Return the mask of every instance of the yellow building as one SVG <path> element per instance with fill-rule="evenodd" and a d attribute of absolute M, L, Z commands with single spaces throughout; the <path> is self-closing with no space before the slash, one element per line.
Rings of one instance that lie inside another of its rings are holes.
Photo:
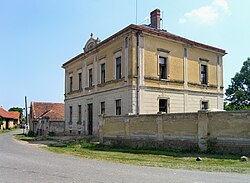
<path fill-rule="evenodd" d="M 202 109 L 212 109 L 223 110 L 223 69 L 222 58 L 226 54 L 225 50 L 214 47 L 193 41 L 187 39 L 170 33 L 165 30 L 160 29 L 160 10 L 156 8 L 151 14 L 151 25 L 130 25 L 113 35 L 103 41 L 98 39 L 94 39 L 92 33 L 82 52 L 62 65 L 65 70 L 65 127 L 66 133 L 73 134 L 77 134 L 98 135 L 98 118 L 99 114 L 116 115 L 143 114 L 152 114 L 160 112 L 172 113 L 195 112 Z"/>
<path fill-rule="evenodd" d="M 1 107 L 0 108 L 0 130 L 4 130 L 14 128 L 18 126 L 16 125 L 20 125 L 20 118 L 19 120 L 20 113 L 16 111 L 7 111 Z"/>

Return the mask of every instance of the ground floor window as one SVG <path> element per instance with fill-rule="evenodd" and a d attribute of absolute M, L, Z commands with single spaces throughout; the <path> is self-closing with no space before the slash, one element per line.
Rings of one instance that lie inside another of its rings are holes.
<path fill-rule="evenodd" d="M 159 102 L 159 112 L 166 112 L 167 114 L 168 110 L 168 99 L 160 99 Z"/>
<path fill-rule="evenodd" d="M 101 114 L 105 114 L 105 102 L 101 102 Z"/>
<path fill-rule="evenodd" d="M 207 110 L 208 108 L 208 101 L 202 101 L 201 104 L 201 110 Z"/>
<path fill-rule="evenodd" d="M 121 115 L 121 100 L 119 99 L 120 100 L 116 100 L 116 115 Z"/>

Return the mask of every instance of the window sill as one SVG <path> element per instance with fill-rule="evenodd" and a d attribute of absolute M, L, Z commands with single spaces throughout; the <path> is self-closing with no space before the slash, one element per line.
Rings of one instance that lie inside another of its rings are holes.
<path fill-rule="evenodd" d="M 94 85 L 90 87 L 86 87 L 85 90 L 91 90 L 95 88 L 95 85 Z"/>

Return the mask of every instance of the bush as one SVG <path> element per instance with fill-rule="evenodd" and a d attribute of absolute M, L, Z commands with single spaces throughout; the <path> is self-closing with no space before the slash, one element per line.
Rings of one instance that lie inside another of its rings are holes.
<path fill-rule="evenodd" d="M 29 131 L 28 133 L 28 137 L 35 137 L 36 136 L 34 132 L 33 131 Z"/>
<path fill-rule="evenodd" d="M 53 132 L 48 132 L 48 136 L 55 136 L 55 132 L 51 131 Z"/>

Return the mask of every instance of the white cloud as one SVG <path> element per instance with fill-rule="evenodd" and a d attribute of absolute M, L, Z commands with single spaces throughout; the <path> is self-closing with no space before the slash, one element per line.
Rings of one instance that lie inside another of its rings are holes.
<path fill-rule="evenodd" d="M 203 24 L 210 24 L 216 22 L 219 18 L 223 16 L 229 12 L 229 9 L 228 4 L 226 0 L 213 0 L 213 2 L 209 5 L 207 6 L 203 6 L 197 9 L 195 9 L 189 12 L 184 14 L 179 20 L 179 23 L 183 23 L 192 22 Z"/>
<path fill-rule="evenodd" d="M 229 10 L 228 4 L 226 0 L 214 0 L 213 2 L 213 6 L 217 6 L 222 8 L 225 12 L 228 12 Z"/>

